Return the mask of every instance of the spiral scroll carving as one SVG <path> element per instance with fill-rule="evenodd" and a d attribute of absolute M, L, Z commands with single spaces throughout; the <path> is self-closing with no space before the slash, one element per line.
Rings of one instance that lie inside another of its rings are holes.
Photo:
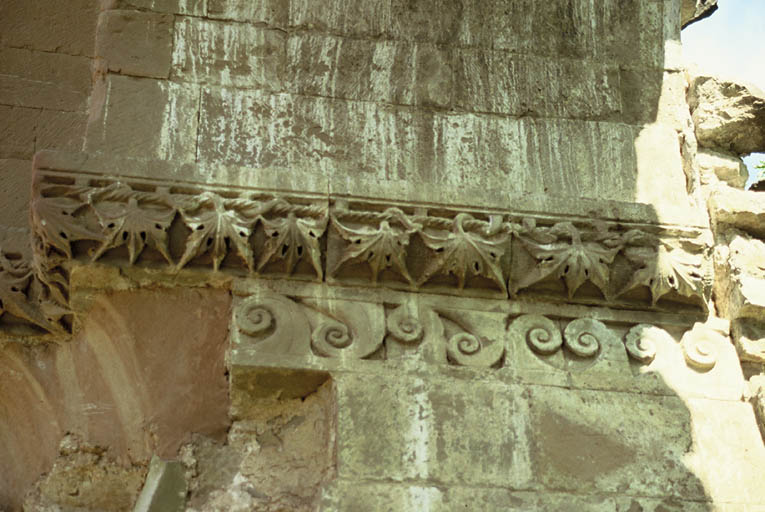
<path fill-rule="evenodd" d="M 525 315 L 516 319 L 511 326 L 512 330 L 522 335 L 530 348 L 535 352 L 542 355 L 549 355 L 554 353 L 559 350 L 563 343 L 559 327 L 552 320 L 540 315 Z"/>
<path fill-rule="evenodd" d="M 630 329 L 625 336 L 625 345 L 628 355 L 632 358 L 644 364 L 650 364 L 655 358 L 657 351 L 657 345 L 654 337 L 661 334 L 669 336 L 666 332 L 656 327 L 649 324 L 638 324 Z"/>
<path fill-rule="evenodd" d="M 335 355 L 335 350 L 341 350 L 349 347 L 353 342 L 353 337 L 347 325 L 332 319 L 327 319 L 314 330 L 312 337 L 312 346 L 322 355 L 328 356 Z"/>
<path fill-rule="evenodd" d="M 601 344 L 600 339 L 610 332 L 606 326 L 597 320 L 586 318 L 582 318 L 570 322 L 566 327 L 564 333 L 565 344 L 567 348 L 577 356 L 586 358 L 593 357 L 599 352 Z"/>
<path fill-rule="evenodd" d="M 250 296 L 242 300 L 235 310 L 234 315 L 234 320 L 237 332 L 237 342 L 255 350 L 281 354 L 306 354 L 309 350 L 310 326 L 301 308 L 289 298 L 279 295 L 267 293 Z"/>
<path fill-rule="evenodd" d="M 408 344 L 415 344 L 421 340 L 424 332 L 422 324 L 415 314 L 408 309 L 405 305 L 401 305 L 392 312 L 386 319 L 386 327 L 389 335 L 399 343 Z"/>
<path fill-rule="evenodd" d="M 699 370 L 706 371 L 711 370 L 716 364 L 718 352 L 714 338 L 721 336 L 710 329 L 697 324 L 694 328 L 683 336 L 681 343 L 685 359 L 688 365 Z"/>
<path fill-rule="evenodd" d="M 250 336 L 256 336 L 268 330 L 274 324 L 274 317 L 272 311 L 261 304 L 251 302 L 243 304 L 237 315 L 237 324 L 239 331 Z"/>
<path fill-rule="evenodd" d="M 478 367 L 491 367 L 500 362 L 504 354 L 505 350 L 503 343 L 497 342 L 492 342 L 485 338 L 481 338 L 470 333 L 462 332 L 454 335 L 449 338 L 447 342 L 447 353 L 449 360 L 459 365 Z"/>

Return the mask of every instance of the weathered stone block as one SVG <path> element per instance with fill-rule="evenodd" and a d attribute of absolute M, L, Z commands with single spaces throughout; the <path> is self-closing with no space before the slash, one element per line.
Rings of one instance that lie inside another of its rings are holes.
<path fill-rule="evenodd" d="M 379 101 L 396 104 L 447 107 L 451 104 L 452 76 L 450 53 L 433 45 L 404 42 L 342 39 L 334 36 L 291 36 L 289 43 L 289 74 L 293 89 L 297 94 L 368 101 Z"/>
<path fill-rule="evenodd" d="M 178 21 L 175 26 L 173 61 L 173 76 L 178 79 L 206 83 L 280 91 L 283 87 L 286 64 L 286 35 L 284 31 L 260 28 L 248 24 L 230 23 L 188 17 Z"/>
<path fill-rule="evenodd" d="M 0 126 L 0 158 L 23 159 L 31 159 L 35 149 L 35 130 L 39 119 L 40 111 L 36 109 L 0 105 L 0 116 L 4 121 Z"/>
<path fill-rule="evenodd" d="M 26 48 L 72 55 L 93 56 L 96 25 L 100 4 L 99 0 L 74 0 L 65 2 L 3 2 L 0 6 L 0 47 Z"/>
<path fill-rule="evenodd" d="M 741 360 L 757 363 L 765 363 L 765 322 L 751 319 L 737 319 L 732 324 L 732 337 Z"/>
<path fill-rule="evenodd" d="M 114 75 L 109 75 L 94 93 L 96 97 L 88 124 L 85 147 L 89 151 L 108 151 L 115 155 L 156 158 L 164 160 L 194 161 L 196 152 L 196 133 L 199 92 L 197 87 L 193 85 Z"/>
<path fill-rule="evenodd" d="M 527 484 L 530 477 L 526 451 L 525 407 L 522 402 L 519 389 L 479 380 L 465 381 L 432 377 L 397 376 L 343 375 L 336 379 L 338 416 L 337 455 L 339 477 L 359 480 L 434 481 L 446 484 L 516 487 Z"/>
<path fill-rule="evenodd" d="M 620 123 L 519 119 L 467 114 L 433 113 L 392 106 L 330 99 L 297 97 L 209 88 L 203 94 L 200 122 L 199 160 L 206 164 L 225 162 L 258 168 L 277 167 L 316 171 L 341 178 L 386 180 L 407 179 L 414 182 L 495 188 L 516 194 L 554 192 L 559 196 L 604 198 L 628 201 L 639 200 L 659 207 L 683 204 L 684 185 L 665 193 L 658 193 L 653 185 L 658 177 L 685 183 L 678 147 L 667 146 L 667 137 L 677 145 L 677 135 L 670 129 L 657 129 L 645 134 L 645 144 L 634 144 L 640 130 Z M 636 168 L 638 160 L 641 164 L 640 180 L 651 186 L 638 188 Z M 656 143 L 665 148 L 657 155 Z"/>
<path fill-rule="evenodd" d="M 102 13 L 99 22 L 96 52 L 98 57 L 105 59 L 108 70 L 129 75 L 166 78 L 169 73 L 173 43 L 173 16 L 139 11 L 121 10 L 110 10 Z"/>
<path fill-rule="evenodd" d="M 133 512 L 178 512 L 184 510 L 186 501 L 187 485 L 184 474 L 185 469 L 179 461 L 164 461 L 156 456 L 152 458 L 143 488 L 133 508 Z"/>
<path fill-rule="evenodd" d="M 0 53 L 0 103 L 12 105 L 68 111 L 81 111 L 85 109 L 91 86 L 91 59 L 86 57 L 78 57 L 61 54 L 13 48 L 1 48 Z"/>
<path fill-rule="evenodd" d="M 112 9 L 120 9 L 150 11 L 158 13 L 180 14 L 202 16 L 206 15 L 205 8 L 206 0 L 101 0 L 104 4 L 103 10 Z"/>
<path fill-rule="evenodd" d="M 696 156 L 696 159 L 700 170 L 702 183 L 707 184 L 712 184 L 721 181 L 732 187 L 739 188 L 743 188 L 748 178 L 748 171 L 740 157 L 708 150 L 699 150 Z"/>
<path fill-rule="evenodd" d="M 693 23 L 704 19 L 710 16 L 718 9 L 717 0 L 683 0 L 682 3 L 681 17 L 682 29 Z"/>
<path fill-rule="evenodd" d="M 758 430 L 755 415 L 750 404 L 742 401 L 725 401 L 698 399 L 688 399 L 686 403 L 692 419 L 690 434 L 693 439 L 693 444 L 689 446 L 684 461 L 686 466 L 690 468 L 703 485 L 707 496 L 715 503 L 732 504 L 741 507 L 751 507 L 755 510 L 765 507 L 765 489 L 762 485 L 762 475 L 765 471 L 765 445 Z"/>
<path fill-rule="evenodd" d="M 719 225 L 726 225 L 734 227 L 755 235 L 765 236 L 765 193 L 739 190 L 724 186 L 716 188 L 709 198 L 708 205 L 712 219 Z"/>
<path fill-rule="evenodd" d="M 265 0 L 254 2 L 247 0 L 207 0 L 207 14 L 210 18 L 242 21 L 250 23 L 263 23 L 271 27 L 280 28 L 286 28 L 289 23 L 290 5 L 290 0 Z"/>
<path fill-rule="evenodd" d="M 717 305 L 723 314 L 732 319 L 744 317 L 750 318 L 765 319 L 765 263 L 765 243 L 759 240 L 750 238 L 738 233 L 732 233 L 728 240 L 728 246 L 717 246 L 715 257 L 715 296 Z"/>
<path fill-rule="evenodd" d="M 534 117 L 560 117 L 584 119 L 612 119 L 618 117 L 622 109 L 618 70 L 614 67 L 596 63 L 562 59 L 520 56 L 506 51 L 469 50 L 456 50 L 455 105 L 459 110 Z"/>
<path fill-rule="evenodd" d="M 697 76 L 692 78 L 688 96 L 688 101 L 695 126 L 696 135 L 700 146 L 718 150 L 729 151 L 742 155 L 765 150 L 765 94 L 755 87 L 736 83 L 722 78 L 707 76 Z"/>
<path fill-rule="evenodd" d="M 691 432 L 692 417 L 684 402 L 678 398 L 597 391 L 580 391 L 562 388 L 533 386 L 529 391 L 528 403 L 530 416 L 529 433 L 530 458 L 536 485 L 541 487 L 589 494 L 608 493 L 627 493 L 641 496 L 666 497 L 672 496 L 692 500 L 703 500 L 705 496 L 704 484 L 685 464 L 686 452 L 692 441 Z"/>
<path fill-rule="evenodd" d="M 76 151 L 81 149 L 84 141 L 85 130 L 87 122 L 87 114 L 78 112 L 63 112 L 48 110 L 42 110 L 38 118 L 35 134 L 36 143 L 36 150 L 50 149 Z"/>
<path fill-rule="evenodd" d="M 373 483 L 338 480 L 325 489 L 319 509 L 323 511 L 339 510 L 425 510 L 432 512 L 452 512 L 468 510 L 519 510 L 533 512 L 576 510 L 592 512 L 626 512 L 649 511 L 678 512 L 683 511 L 700 512 L 710 510 L 711 503 L 705 502 L 683 501 L 676 498 L 656 499 L 625 495 L 616 496 L 568 494 L 560 492 L 534 492 L 485 487 L 481 488 L 453 486 L 449 487 L 390 483 Z"/>
<path fill-rule="evenodd" d="M 32 176 L 30 160 L 12 159 L 0 159 L 0 188 L 4 193 L 1 224 L 7 227 L 22 228 L 29 226 L 29 203 L 31 196 Z"/>

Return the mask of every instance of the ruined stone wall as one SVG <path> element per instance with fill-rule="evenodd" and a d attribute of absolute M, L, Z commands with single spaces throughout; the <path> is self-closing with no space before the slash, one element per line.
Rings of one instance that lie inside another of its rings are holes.
<path fill-rule="evenodd" d="M 454 0 L 106 0 L 83 5 L 81 14 L 12 1 L 1 6 L 4 82 L 12 115 L 0 127 L 0 150 L 19 171 L 0 175 L 6 187 L 0 257 L 0 506 L 13 510 L 338 510 L 765 510 L 763 423 L 765 400 L 763 193 L 743 191 L 741 154 L 765 148 L 761 93 L 685 71 L 681 60 L 680 27 L 713 11 L 716 1 Z M 42 118 L 54 115 L 75 121 L 80 130 L 62 130 Z M 36 37 L 24 28 L 68 19 Z"/>

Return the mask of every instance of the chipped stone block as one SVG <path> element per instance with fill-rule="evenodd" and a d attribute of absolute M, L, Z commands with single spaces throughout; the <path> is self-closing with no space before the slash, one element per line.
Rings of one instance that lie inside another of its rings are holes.
<path fill-rule="evenodd" d="M 101 14 L 98 31 L 96 52 L 98 57 L 105 59 L 108 70 L 129 75 L 162 78 L 166 78 L 169 73 L 173 43 L 173 16 L 140 11 L 120 10 L 109 10 Z"/>
<path fill-rule="evenodd" d="M 0 104 L 68 111 L 81 111 L 85 109 L 91 86 L 91 58 L 79 57 L 61 54 L 13 48 L 0 48 Z"/>
<path fill-rule="evenodd" d="M 765 193 L 759 192 L 738 190 L 730 187 L 717 187 L 710 196 L 708 203 L 710 214 L 714 222 L 734 227 L 755 235 L 765 235 Z"/>
<path fill-rule="evenodd" d="M 732 324 L 732 332 L 733 340 L 741 360 L 757 363 L 765 363 L 765 322 L 748 319 L 737 319 Z"/>
<path fill-rule="evenodd" d="M 741 158 L 735 156 L 708 150 L 699 150 L 696 156 L 697 163 L 701 174 L 702 183 L 707 184 L 712 184 L 721 181 L 732 187 L 742 189 L 745 185 L 748 178 L 748 171 Z"/>
<path fill-rule="evenodd" d="M 199 92 L 197 86 L 110 74 L 94 94 L 99 94 L 88 122 L 85 149 L 92 152 L 109 152 L 115 156 L 151 158 L 187 162 L 194 161 L 196 153 L 196 133 Z"/>
<path fill-rule="evenodd" d="M 734 233 L 729 237 L 728 246 L 718 246 L 715 255 L 715 299 L 718 306 L 725 315 L 729 318 L 735 319 L 743 317 L 761 319 L 765 318 L 765 242 L 740 234 Z"/>
<path fill-rule="evenodd" d="M 286 33 L 282 31 L 256 27 L 248 23 L 231 23 L 188 17 L 177 22 L 175 28 L 172 72 L 174 77 L 181 80 L 228 86 L 243 87 L 278 91 L 282 90 L 285 78 L 286 56 Z"/>
<path fill-rule="evenodd" d="M 187 485 L 182 464 L 177 461 L 165 461 L 154 455 L 151 461 L 144 485 L 134 505 L 133 512 L 179 512 L 185 509 Z"/>
<path fill-rule="evenodd" d="M 732 152 L 739 155 L 744 155 L 754 152 L 765 151 L 765 93 L 753 86 L 741 84 L 721 78 L 701 75 L 692 78 L 688 98 L 697 137 L 700 146 L 712 149 Z"/>
<path fill-rule="evenodd" d="M 682 28 L 684 28 L 691 24 L 704 19 L 710 16 L 718 9 L 717 0 L 682 0 L 681 17 Z"/>

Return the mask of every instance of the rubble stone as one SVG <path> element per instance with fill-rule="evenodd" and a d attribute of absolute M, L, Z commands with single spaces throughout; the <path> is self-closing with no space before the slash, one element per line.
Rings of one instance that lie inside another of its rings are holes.
<path fill-rule="evenodd" d="M 765 94 L 753 86 L 739 84 L 722 78 L 701 75 L 692 78 L 688 99 L 697 136 L 700 146 L 715 150 L 731 152 L 742 155 L 765 150 Z"/>

